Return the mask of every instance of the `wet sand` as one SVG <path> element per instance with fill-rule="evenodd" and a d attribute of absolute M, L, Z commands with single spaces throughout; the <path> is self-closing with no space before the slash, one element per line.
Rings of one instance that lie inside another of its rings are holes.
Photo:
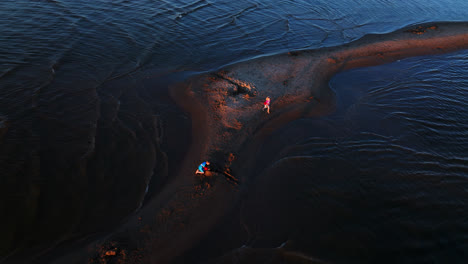
<path fill-rule="evenodd" d="M 370 35 L 344 46 L 314 50 L 297 51 L 266 57 L 262 57 L 228 66 L 213 72 L 196 75 L 170 88 L 171 95 L 177 104 L 190 115 L 192 123 L 192 140 L 178 172 L 165 187 L 122 227 L 118 232 L 83 249 L 76 254 L 65 256 L 53 263 L 80 263 L 91 258 L 106 258 L 105 252 L 116 247 L 114 259 L 123 258 L 129 263 L 162 263 L 183 262 L 184 254 L 202 240 L 217 225 L 226 220 L 225 216 L 239 206 L 239 199 L 247 188 L 256 166 L 251 162 L 263 139 L 284 124 L 303 116 L 319 116 L 332 112 L 335 106 L 334 95 L 327 85 L 333 75 L 342 70 L 377 65 L 413 56 L 444 53 L 468 47 L 468 23 L 432 23 L 427 25 L 415 26 L 384 35 Z M 204 160 L 212 161 L 214 172 L 211 176 L 201 178 L 194 175 L 195 168 Z M 266 96 L 272 97 L 271 115 L 262 111 L 262 103 Z M 248 230 L 239 223 L 239 230 L 235 230 L 237 239 L 248 238 Z M 267 254 L 279 255 L 274 249 Z"/>

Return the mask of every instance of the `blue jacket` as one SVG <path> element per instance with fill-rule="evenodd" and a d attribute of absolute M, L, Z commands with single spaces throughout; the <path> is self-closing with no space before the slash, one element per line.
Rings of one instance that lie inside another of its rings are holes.
<path fill-rule="evenodd" d="M 206 162 L 204 162 L 200 164 L 198 168 L 198 169 L 200 172 L 204 172 L 204 168 L 206 167 Z"/>

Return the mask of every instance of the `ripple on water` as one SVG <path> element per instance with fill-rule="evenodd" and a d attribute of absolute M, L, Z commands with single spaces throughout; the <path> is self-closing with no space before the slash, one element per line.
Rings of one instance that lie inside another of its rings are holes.
<path fill-rule="evenodd" d="M 292 241 L 292 248 L 321 259 L 354 262 L 423 262 L 431 260 L 448 260 L 460 262 L 468 248 L 468 230 L 466 223 L 468 216 L 468 117 L 468 84 L 465 80 L 467 60 L 467 50 L 451 54 L 413 58 L 377 67 L 357 69 L 337 74 L 330 83 L 337 95 L 337 111 L 329 116 L 313 119 L 307 118 L 294 121 L 273 133 L 264 143 L 257 156 L 259 172 L 246 197 L 244 216 L 253 236 L 252 247 L 269 247 L 286 239 Z"/>
<path fill-rule="evenodd" d="M 454 0 L 440 1 L 415 0 L 403 2 L 383 0 L 368 0 L 364 6 L 353 0 L 334 1 L 182 0 L 93 1 L 71 0 L 36 1 L 0 1 L 0 115 L 8 118 L 0 121 L 2 167 L 12 172 L 10 192 L 26 196 L 19 204 L 9 203 L 13 224 L 18 224 L 18 230 L 4 225 L 10 236 L 24 232 L 29 234 L 38 214 L 45 227 L 40 233 L 66 224 L 71 230 L 56 229 L 48 234 L 69 233 L 79 220 L 80 212 L 62 198 L 69 195 L 74 204 L 103 202 L 97 210 L 117 205 L 112 197 L 94 198 L 86 184 L 95 180 L 96 194 L 108 191 L 117 193 L 132 188 L 134 202 L 124 210 L 131 212 L 138 206 L 147 185 L 146 179 L 140 179 L 140 184 L 123 176 L 115 187 L 108 185 L 109 179 L 131 168 L 121 161 L 133 160 L 133 166 L 145 169 L 144 175 L 151 174 L 152 161 L 144 161 L 162 153 L 146 144 L 158 129 L 144 122 L 153 118 L 154 98 L 137 95 L 142 85 L 137 73 L 142 68 L 205 70 L 256 56 L 298 49 L 340 45 L 372 33 L 386 33 L 411 24 L 432 21 L 466 21 L 467 1 Z M 453 190 L 455 185 L 468 189 L 460 176 L 466 174 L 467 132 L 467 53 L 458 53 L 447 57 L 427 57 L 423 63 L 417 60 L 351 72 L 368 83 L 360 83 L 349 92 L 353 101 L 339 98 L 343 103 L 337 114 L 319 121 L 301 120 L 293 123 L 281 146 L 273 144 L 275 157 L 264 156 L 263 168 L 274 164 L 275 170 L 264 172 L 272 178 L 282 179 L 287 192 L 293 196 L 297 192 L 304 203 L 292 203 L 294 209 L 303 204 L 310 214 L 298 219 L 307 237 L 294 234 L 299 248 L 334 248 L 344 238 L 342 245 L 362 245 L 352 237 L 372 241 L 375 237 L 390 236 L 384 247 L 403 253 L 405 249 L 395 248 L 404 240 L 408 249 L 415 246 L 421 233 L 420 244 L 432 236 L 424 231 L 407 235 L 403 231 L 412 231 L 415 224 L 425 227 L 421 219 L 425 216 L 432 225 L 439 220 L 458 229 L 458 236 L 453 230 L 437 229 L 434 236 L 445 241 L 438 244 L 445 247 L 454 241 L 463 248 L 466 227 L 457 224 L 464 215 L 466 202 L 457 189 L 450 197 L 442 188 L 426 187 L 440 200 L 432 202 L 429 191 L 407 206 L 408 196 L 429 179 Z M 99 149 L 104 161 L 85 170 L 82 161 Z M 425 209 L 428 204 L 440 206 L 447 219 L 431 218 Z M 49 187 L 42 192 L 38 191 L 52 178 L 62 187 L 74 181 L 79 183 L 67 189 Z M 394 173 L 381 181 L 361 175 L 383 175 Z M 394 233 L 379 233 L 378 227 L 393 227 Z M 99 177 L 85 178 L 94 166 Z M 301 164 L 287 155 L 306 156 Z M 123 150 L 126 143 L 142 156 Z M 283 211 L 284 206 L 275 211 L 302 215 L 301 211 Z M 301 219 L 315 221 L 310 226 L 302 225 Z M 288 239 L 279 235 L 275 247 Z M 96 222 L 91 213 L 83 221 Z M 122 202 L 129 201 L 128 197 L 116 195 Z M 106 114 L 116 123 L 106 124 Z M 99 120 L 105 123 L 99 130 L 95 127 Z M 412 212 L 420 206 L 424 209 L 421 214 Z M 450 199 L 459 201 L 458 207 L 449 203 Z M 304 242 L 311 237 L 319 238 L 312 243 Z M 391 167 L 384 162 L 389 159 L 394 160 Z M 430 250 L 433 239 L 422 252 Z M 338 95 L 343 95 L 346 87 L 341 87 Z M 436 66 L 421 69 L 420 64 Z M 282 175 L 297 175 L 285 180 Z M 114 221 L 118 222 L 121 215 L 116 213 Z M 308 180 L 325 180 L 308 184 Z M 70 221 L 60 221 L 66 215 Z M 402 199 L 393 201 L 394 195 Z"/>

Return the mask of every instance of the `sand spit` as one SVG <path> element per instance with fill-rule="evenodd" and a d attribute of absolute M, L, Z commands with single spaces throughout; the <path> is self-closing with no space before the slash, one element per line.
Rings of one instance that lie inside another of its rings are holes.
<path fill-rule="evenodd" d="M 126 263 L 172 263 L 192 247 L 233 208 L 249 182 L 250 172 L 254 170 L 253 157 L 263 138 L 286 123 L 303 116 L 318 116 L 334 111 L 334 95 L 328 86 L 328 81 L 337 72 L 348 69 L 382 64 L 413 56 L 442 53 L 468 48 L 468 23 L 432 23 L 407 28 L 383 35 L 369 35 L 352 43 L 337 47 L 314 50 L 294 51 L 284 54 L 258 58 L 228 66 L 216 71 L 192 77 L 171 89 L 172 96 L 179 106 L 190 114 L 192 121 L 192 143 L 178 173 L 167 186 L 118 232 L 107 240 L 92 244 L 86 249 L 88 261 L 90 252 L 94 256 L 92 263 L 100 263 L 98 259 L 107 259 L 106 252 L 114 249 L 108 259 L 125 259 Z M 195 167 L 204 160 L 210 160 L 217 172 L 212 176 L 200 180 L 194 174 Z M 272 97 L 271 114 L 262 111 L 265 96 Z M 54 263 L 81 263 L 75 254 L 74 261 L 64 258 Z"/>
<path fill-rule="evenodd" d="M 186 86 L 194 101 L 201 102 L 207 115 L 204 134 L 208 139 L 204 145 L 206 151 L 200 159 L 208 159 L 241 180 L 248 179 L 248 173 L 254 165 L 249 162 L 262 138 L 286 123 L 303 116 L 319 116 L 334 110 L 334 95 L 328 86 L 329 79 L 338 72 L 353 68 L 371 66 L 387 63 L 414 56 L 445 53 L 456 50 L 468 48 L 468 23 L 432 23 L 402 29 L 392 33 L 381 35 L 368 35 L 352 43 L 341 46 L 314 50 L 294 51 L 283 54 L 259 58 L 231 65 L 214 72 L 194 77 L 186 82 Z M 262 111 L 262 104 L 267 96 L 272 98 L 271 114 Z M 233 155 L 237 160 L 232 163 Z"/>

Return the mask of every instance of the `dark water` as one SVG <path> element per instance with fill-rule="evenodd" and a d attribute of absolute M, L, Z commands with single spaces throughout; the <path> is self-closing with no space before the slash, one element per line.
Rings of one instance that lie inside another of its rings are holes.
<path fill-rule="evenodd" d="M 337 95 L 337 110 L 332 115 L 321 118 L 296 120 L 273 134 L 264 144 L 258 155 L 258 162 L 265 166 L 257 173 L 258 177 L 244 202 L 243 217 L 251 231 L 249 248 L 272 248 L 287 244 L 287 251 L 299 252 L 306 258 L 342 263 L 464 263 L 468 258 L 468 89 L 467 73 L 468 51 L 461 51 L 454 54 L 413 58 L 377 67 L 356 69 L 338 74 L 331 80 L 330 85 Z"/>
<path fill-rule="evenodd" d="M 401 2 L 384 0 L 360 1 L 203 1 L 93 1 L 69 0 L 0 1 L 0 181 L 1 185 L 0 256 L 41 254 L 62 241 L 110 231 L 128 215 L 140 207 L 147 191 L 157 192 L 175 171 L 175 165 L 183 155 L 173 150 L 188 144 L 187 134 L 180 133 L 191 125 L 186 116 L 173 105 L 160 78 L 174 71 L 211 69 L 240 60 L 289 50 L 339 45 L 353 41 L 369 33 L 386 33 L 408 25 L 433 21 L 467 21 L 468 2 L 462 0 Z M 246 204 L 257 195 L 265 195 L 256 202 L 267 203 L 272 196 L 279 205 L 275 210 L 252 212 L 251 222 L 266 234 L 279 223 L 283 232 L 263 239 L 252 239 L 251 247 L 294 241 L 294 249 L 330 261 L 344 259 L 373 261 L 382 255 L 405 261 L 466 260 L 467 217 L 466 213 L 467 139 L 467 53 L 459 52 L 450 55 L 422 57 L 382 66 L 355 70 L 338 75 L 330 82 L 338 97 L 338 108 L 335 114 L 317 120 L 301 119 L 276 132 L 261 151 L 274 150 L 275 156 L 265 155 L 259 162 L 261 170 Z M 271 221 L 268 215 L 277 216 L 278 221 Z M 30 253 L 26 253 L 34 245 L 39 245 Z M 317 234 L 318 239 L 304 239 Z"/>

